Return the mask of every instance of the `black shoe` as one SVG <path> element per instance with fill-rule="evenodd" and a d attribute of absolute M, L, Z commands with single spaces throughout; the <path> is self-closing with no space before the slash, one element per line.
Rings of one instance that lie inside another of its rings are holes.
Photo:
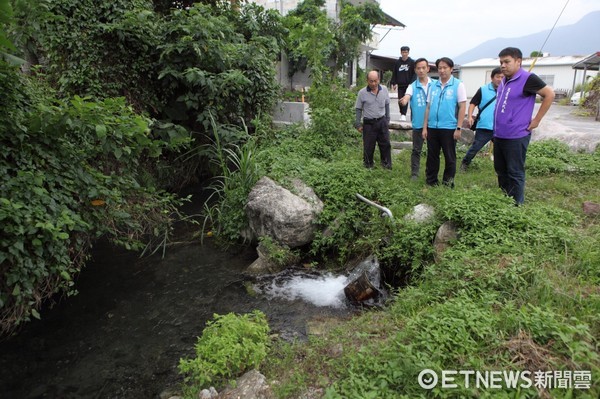
<path fill-rule="evenodd" d="M 453 189 L 455 185 L 454 184 L 454 179 L 453 179 L 449 181 L 443 181 L 443 183 L 442 184 L 446 187 Z"/>
<path fill-rule="evenodd" d="M 463 162 L 462 164 L 461 162 L 460 171 L 462 172 L 466 172 L 468 169 L 469 165 L 467 163 Z"/>

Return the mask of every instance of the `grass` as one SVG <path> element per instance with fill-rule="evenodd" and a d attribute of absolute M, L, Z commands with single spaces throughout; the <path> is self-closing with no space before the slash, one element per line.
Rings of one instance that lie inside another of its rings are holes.
<path fill-rule="evenodd" d="M 365 312 L 335 327 L 328 333 L 295 343 L 275 342 L 263 371 L 271 381 L 279 398 L 299 398 L 311 391 L 316 397 L 335 398 L 499 397 L 512 398 L 597 398 L 600 394 L 600 353 L 597 340 L 600 335 L 600 219 L 583 215 L 582 201 L 600 202 L 600 174 L 560 170 L 556 173 L 544 173 L 545 163 L 534 164 L 527 178 L 525 205 L 517 208 L 498 191 L 492 160 L 477 156 L 467 173 L 457 173 L 455 190 L 425 187 L 423 180 L 415 182 L 409 180 L 410 151 L 404 151 L 394 158 L 393 171 L 377 168 L 368 174 L 368 185 L 362 188 L 394 212 L 397 221 L 394 226 L 370 213 L 371 220 L 353 226 L 361 232 L 348 252 L 374 250 L 380 257 L 406 265 L 406 254 L 410 254 L 411 285 L 397 291 L 385 309 Z M 592 371 L 591 389 L 545 389 L 534 386 L 515 389 L 481 389 L 458 382 L 458 388 L 425 390 L 416 383 L 419 372 L 425 368 L 435 370 L 469 370 Z M 438 223 L 450 219 L 459 225 L 461 236 L 436 264 L 430 255 L 430 229 L 410 226 L 401 217 L 420 201 L 435 205 Z M 328 171 L 338 168 L 354 174 L 353 163 L 360 167 L 360 146 L 345 150 L 343 162 L 334 157 Z M 388 233 L 388 245 L 383 248 L 372 243 Z M 461 159 L 466 148 L 459 148 L 457 159 Z M 547 156 L 555 161 L 562 158 L 555 153 Z M 542 151 L 563 151 L 549 146 Z M 595 168 L 596 158 L 587 163 Z M 330 201 L 342 199 L 334 195 Z M 322 180 L 313 176 L 313 183 Z"/>
<path fill-rule="evenodd" d="M 334 89 L 312 93 L 320 107 L 313 108 L 311 126 L 274 131 L 266 125 L 257 125 L 258 146 L 248 162 L 259 176 L 266 175 L 286 186 L 295 177 L 310 185 L 325 205 L 317 221 L 323 230 L 299 256 L 322 268 L 342 271 L 346 262 L 375 254 L 385 271 L 404 287 L 395 289 L 385 309 L 366 311 L 358 316 L 331 324 L 322 334 L 311 336 L 308 342 L 274 342 L 261 368 L 279 398 L 545 398 L 595 398 L 600 397 L 600 232 L 600 217 L 583 215 L 582 204 L 585 200 L 600 203 L 600 150 L 592 154 L 572 154 L 566 145 L 553 141 L 531 143 L 528 151 L 526 201 L 520 208 L 499 190 L 491 159 L 477 156 L 466 173 L 457 173 L 454 189 L 424 185 L 425 156 L 421 161 L 421 180 L 410 181 L 410 150 L 393 156 L 393 171 L 377 167 L 369 171 L 362 166 L 361 135 L 352 127 L 351 96 Z M 567 373 L 588 372 L 590 389 L 545 387 L 521 380 L 521 386 L 491 389 L 461 380 L 454 389 L 423 389 L 418 382 L 419 373 L 427 368 L 441 375 L 443 370 L 490 372 L 545 372 Z M 448 220 L 458 227 L 458 238 L 441 254 L 434 254 L 433 239 L 439 226 Z M 420 224 L 403 218 L 419 203 L 433 206 L 436 216 L 429 222 Z M 395 218 L 382 218 L 378 210 L 355 199 L 357 193 L 391 210 Z M 243 219 L 228 211 L 222 213 L 233 235 L 243 229 Z M 231 210 L 242 209 L 245 196 L 225 195 Z M 459 163 L 468 148 L 459 144 L 457 158 Z M 405 133 L 394 133 L 394 140 L 407 140 Z"/>

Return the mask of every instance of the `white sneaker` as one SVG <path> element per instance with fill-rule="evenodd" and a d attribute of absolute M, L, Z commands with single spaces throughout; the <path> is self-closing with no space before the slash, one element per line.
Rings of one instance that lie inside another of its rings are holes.
<path fill-rule="evenodd" d="M 406 116 L 405 115 L 401 115 L 400 117 L 400 121 L 406 121 Z"/>

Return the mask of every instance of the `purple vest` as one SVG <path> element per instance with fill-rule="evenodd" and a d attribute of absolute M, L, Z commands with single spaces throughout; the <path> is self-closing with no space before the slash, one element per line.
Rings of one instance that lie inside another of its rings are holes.
<path fill-rule="evenodd" d="M 524 94 L 523 90 L 530 73 L 521 68 L 513 76 L 510 80 L 503 79 L 497 90 L 497 98 L 494 116 L 494 137 L 506 139 L 519 139 L 532 133 L 526 129 L 531 122 L 536 95 Z"/>

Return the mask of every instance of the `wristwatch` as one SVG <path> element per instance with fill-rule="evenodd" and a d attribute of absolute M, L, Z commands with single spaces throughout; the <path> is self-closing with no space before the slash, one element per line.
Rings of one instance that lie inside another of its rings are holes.
<path fill-rule="evenodd" d="M 457 127 L 456 130 L 461 130 L 461 127 Z"/>

